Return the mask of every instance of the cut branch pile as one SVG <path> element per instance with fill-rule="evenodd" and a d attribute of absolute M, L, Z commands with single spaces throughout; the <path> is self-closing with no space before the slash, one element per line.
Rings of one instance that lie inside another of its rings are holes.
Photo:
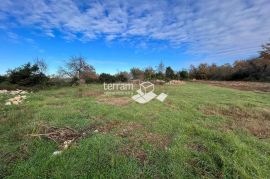
<path fill-rule="evenodd" d="M 83 136 L 78 132 L 68 127 L 60 128 L 43 125 L 40 125 L 39 128 L 40 133 L 36 134 L 30 134 L 31 137 L 40 137 L 49 139 L 57 143 L 61 149 L 67 149 L 71 144 L 73 142 Z"/>

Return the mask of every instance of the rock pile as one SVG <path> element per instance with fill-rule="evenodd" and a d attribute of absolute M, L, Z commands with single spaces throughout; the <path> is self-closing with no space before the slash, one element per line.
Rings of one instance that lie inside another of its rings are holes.
<path fill-rule="evenodd" d="M 7 100 L 5 104 L 6 105 L 11 105 L 12 104 L 17 105 L 21 103 L 25 98 L 26 100 L 26 95 L 21 95 L 23 96 L 20 95 L 18 95 L 14 97 Z"/>
<path fill-rule="evenodd" d="M 11 98 L 6 101 L 5 105 L 17 105 L 21 103 L 23 103 L 21 102 L 27 98 L 25 94 L 29 93 L 27 91 L 19 90 L 10 91 L 6 90 L 0 90 L 0 94 L 15 95 L 16 95 L 15 97 Z"/>
<path fill-rule="evenodd" d="M 27 91 L 16 89 L 18 90 L 7 91 L 9 90 L 0 90 L 0 94 L 6 94 L 15 95 L 19 95 L 17 94 L 23 95 L 29 93 Z"/>
<path fill-rule="evenodd" d="M 186 83 L 184 81 L 178 80 L 172 80 L 167 83 L 170 85 L 183 85 Z"/>
<path fill-rule="evenodd" d="M 153 84 L 158 85 L 162 85 L 166 83 L 164 80 L 160 80 L 159 79 L 151 81 Z"/>

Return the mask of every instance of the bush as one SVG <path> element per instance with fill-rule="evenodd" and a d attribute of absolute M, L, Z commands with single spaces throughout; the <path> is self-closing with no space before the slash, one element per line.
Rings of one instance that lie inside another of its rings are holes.
<path fill-rule="evenodd" d="M 183 70 L 181 71 L 180 71 L 179 75 L 180 73 L 180 78 L 186 80 L 189 78 L 189 74 L 188 71 Z"/>
<path fill-rule="evenodd" d="M 19 89 L 19 85 L 15 84 L 11 84 L 11 83 L 7 81 L 3 81 L 5 82 L 0 83 L 0 90 L 14 90 Z"/>
<path fill-rule="evenodd" d="M 47 83 L 47 86 L 55 87 L 70 86 L 70 80 L 62 78 L 56 77 L 51 77 Z"/>
<path fill-rule="evenodd" d="M 86 84 L 96 83 L 98 81 L 96 79 L 92 78 L 86 78 L 85 81 Z"/>
<path fill-rule="evenodd" d="M 123 82 L 127 82 L 128 80 L 128 78 L 126 74 L 124 73 L 120 73 L 115 76 L 116 81 Z"/>
<path fill-rule="evenodd" d="M 5 76 L 1 76 L 0 74 L 0 83 L 5 82 L 3 81 L 7 81 L 7 77 Z"/>
<path fill-rule="evenodd" d="M 104 73 L 102 73 L 102 75 L 101 73 L 98 79 L 100 81 L 98 82 L 105 83 L 103 82 L 110 83 L 116 82 L 116 77 L 112 75 Z"/>
<path fill-rule="evenodd" d="M 37 64 L 32 65 L 29 63 L 27 64 L 9 71 L 8 74 L 8 81 L 12 84 L 16 84 L 20 86 L 29 86 L 27 87 L 38 85 L 46 85 L 47 80 L 48 82 L 48 77 L 46 77 L 46 75 L 39 71 L 39 68 Z"/>

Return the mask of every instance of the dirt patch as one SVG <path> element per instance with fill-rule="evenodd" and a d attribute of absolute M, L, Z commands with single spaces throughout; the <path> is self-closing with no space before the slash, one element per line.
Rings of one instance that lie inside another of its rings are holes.
<path fill-rule="evenodd" d="M 119 148 L 119 152 L 125 155 L 133 157 L 138 159 L 139 161 L 144 162 L 147 158 L 147 152 L 144 150 L 143 145 L 144 143 L 148 143 L 157 149 L 167 150 L 167 148 L 170 143 L 170 137 L 150 132 L 141 124 L 136 123 L 132 122 L 124 122 L 115 120 L 113 121 L 109 121 L 102 124 L 93 124 L 79 131 L 77 131 L 68 127 L 61 128 L 53 127 L 46 125 L 38 125 L 38 134 L 30 134 L 31 137 L 36 137 L 45 138 L 56 142 L 61 150 L 67 149 L 71 144 L 81 139 L 82 138 L 87 137 L 95 133 L 108 134 L 120 137 L 126 140 L 127 144 L 124 145 Z"/>
<path fill-rule="evenodd" d="M 270 92 L 270 83 L 257 82 L 253 82 L 235 81 L 215 81 L 199 80 L 194 81 L 196 82 L 213 85 L 214 86 L 224 87 L 231 88 L 235 89 L 248 91 L 261 92 Z"/>
<path fill-rule="evenodd" d="M 141 162 L 144 163 L 147 159 L 147 152 L 141 148 L 138 144 L 130 143 L 128 143 L 128 144 L 122 147 L 120 147 L 119 152 L 127 156 L 132 157 L 137 159 Z"/>
<path fill-rule="evenodd" d="M 112 105 L 119 106 L 124 106 L 130 103 L 131 101 L 129 97 L 101 97 L 103 98 L 98 98 L 97 101 L 99 103 Z"/>
<path fill-rule="evenodd" d="M 192 143 L 187 146 L 187 147 L 195 151 L 200 152 L 207 152 L 208 150 L 205 146 L 199 143 Z"/>
<path fill-rule="evenodd" d="M 268 110 L 257 110 L 245 109 L 238 107 L 235 106 L 231 107 L 219 107 L 210 106 L 206 107 L 201 109 L 201 110 L 204 114 L 209 115 L 219 115 L 223 116 L 228 117 L 232 120 L 223 127 L 227 130 L 230 130 L 239 128 L 246 129 L 251 133 L 257 137 L 260 138 L 269 138 L 270 136 L 270 111 Z"/>

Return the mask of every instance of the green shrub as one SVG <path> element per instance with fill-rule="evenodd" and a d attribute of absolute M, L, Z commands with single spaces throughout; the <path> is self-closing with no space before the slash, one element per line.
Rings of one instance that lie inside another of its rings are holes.
<path fill-rule="evenodd" d="M 27 86 L 29 87 L 37 85 L 46 85 L 47 80 L 48 82 L 48 77 L 46 77 L 46 75 L 39 71 L 39 68 L 37 64 L 32 65 L 29 63 L 27 63 L 27 64 L 9 71 L 8 74 L 8 81 L 12 84 L 16 84 L 20 86 Z"/>
<path fill-rule="evenodd" d="M 117 82 L 116 81 L 116 77 L 112 75 L 104 73 L 100 74 L 99 78 L 99 82 L 104 83 L 104 82 L 109 83 Z"/>
<path fill-rule="evenodd" d="M 0 74 L 0 83 L 5 82 L 3 81 L 7 81 L 7 77 L 5 76 L 1 76 Z"/>

